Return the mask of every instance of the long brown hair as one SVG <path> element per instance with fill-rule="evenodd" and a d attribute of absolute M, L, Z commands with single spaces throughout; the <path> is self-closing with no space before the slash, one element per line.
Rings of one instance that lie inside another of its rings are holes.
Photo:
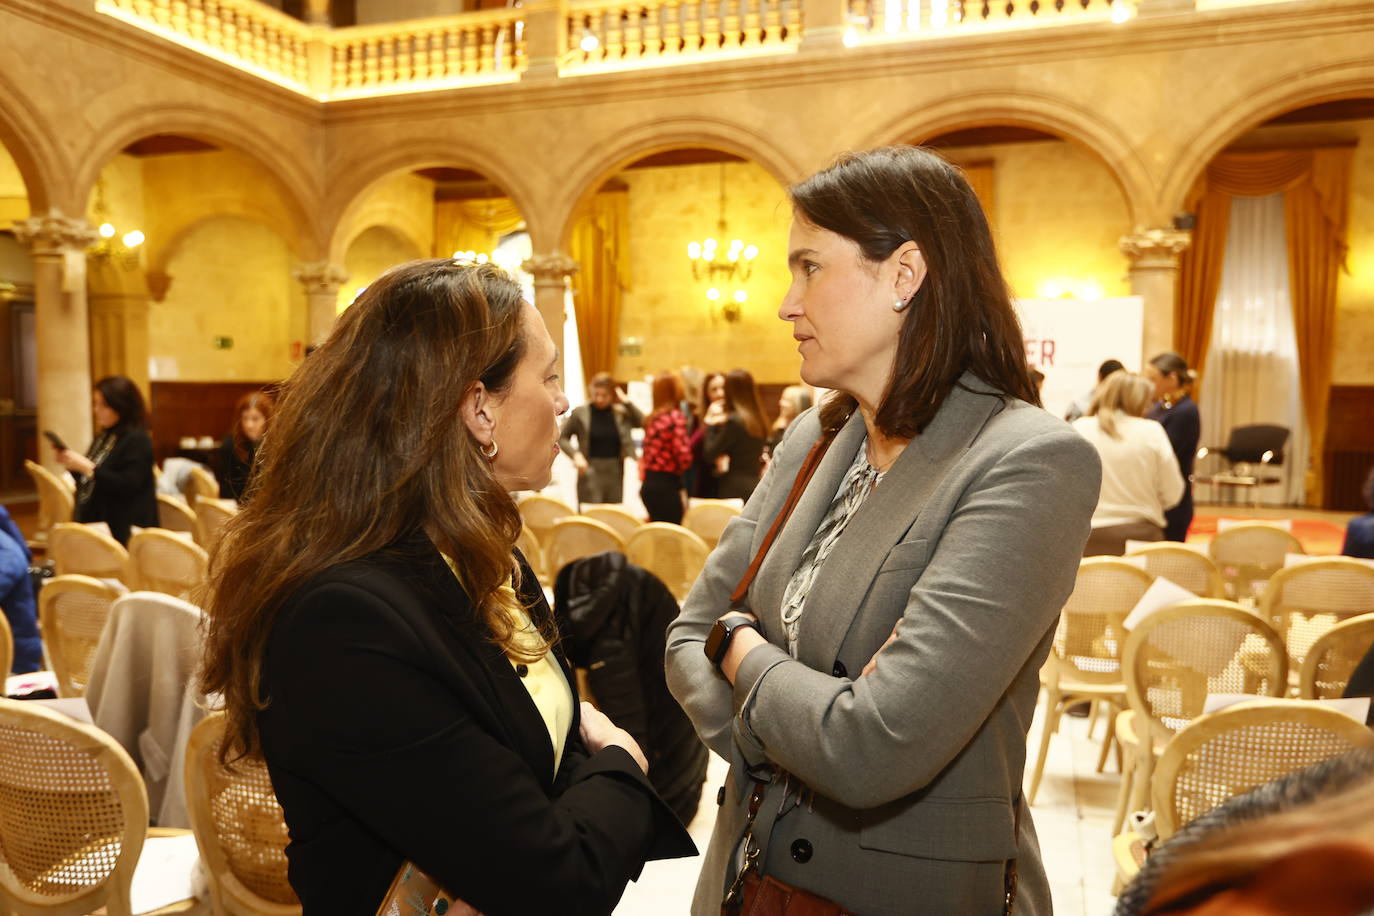
<path fill-rule="evenodd" d="M 670 371 L 665 371 L 654 377 L 652 384 L 652 410 L 645 422 L 646 428 L 649 421 L 666 412 L 676 409 L 680 409 L 684 394 L 684 387 L 682 382 L 676 374 Z"/>
<path fill-rule="evenodd" d="M 969 183 L 957 168 L 929 150 L 906 146 L 881 148 L 842 156 L 835 164 L 788 190 L 798 218 L 856 242 L 867 262 L 882 262 L 908 240 L 917 243 L 927 267 L 927 276 L 907 308 L 899 336 L 893 374 L 875 415 L 876 426 L 887 436 L 911 439 L 929 424 L 964 371 L 970 372 L 1001 392 L 1039 406 L 1040 400 L 1026 361 L 1021 327 L 1000 269 L 986 217 Z M 828 428 L 842 421 L 857 405 L 851 396 L 840 394 L 827 398 L 821 409 L 821 423 Z"/>
<path fill-rule="evenodd" d="M 736 368 L 725 374 L 725 408 L 727 413 L 736 414 L 751 437 L 762 439 L 767 437 L 766 414 L 759 391 L 751 374 L 746 369 Z"/>
<path fill-rule="evenodd" d="M 497 592 L 512 574 L 512 549 L 522 527 L 514 502 L 499 484 L 459 415 L 462 398 L 478 380 L 497 395 L 507 388 L 526 347 L 521 331 L 522 296 L 519 284 L 491 265 L 460 265 L 447 259 L 410 262 L 376 280 L 340 317 L 329 337 L 282 387 L 271 433 L 258 449 L 255 496 L 229 524 L 211 563 L 200 689 L 223 694 L 227 721 L 222 760 L 260 753 L 255 713 L 265 706 L 259 694 L 264 651 L 278 611 L 296 590 L 330 567 L 372 554 L 420 530 L 447 556 L 461 558 L 463 584 L 496 643 L 509 650 L 516 646 L 514 628 Z"/>
<path fill-rule="evenodd" d="M 243 414 L 251 409 L 256 410 L 263 416 L 264 422 L 263 433 L 264 437 L 274 411 L 275 404 L 271 395 L 266 391 L 248 392 L 238 400 L 235 407 L 235 421 L 232 433 L 233 449 L 236 457 L 241 461 L 249 461 L 249 450 L 258 444 L 249 440 L 243 429 Z"/>

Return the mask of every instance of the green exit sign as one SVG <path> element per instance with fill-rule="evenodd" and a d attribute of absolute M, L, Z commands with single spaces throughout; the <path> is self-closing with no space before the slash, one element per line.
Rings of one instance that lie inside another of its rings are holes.
<path fill-rule="evenodd" d="M 233 345 L 233 341 L 232 337 L 224 336 L 219 336 L 214 338 L 213 344 L 216 349 L 230 349 Z"/>

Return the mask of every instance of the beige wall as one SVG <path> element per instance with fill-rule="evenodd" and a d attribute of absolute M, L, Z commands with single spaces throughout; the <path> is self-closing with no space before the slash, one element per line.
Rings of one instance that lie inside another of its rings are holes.
<path fill-rule="evenodd" d="M 1356 143 L 1356 150 L 1352 167 L 1347 269 L 1339 277 L 1335 352 L 1333 364 L 1333 384 L 1352 385 L 1374 385 L 1374 119 L 1342 122 L 1270 126 L 1252 131 L 1237 142 L 1236 148 L 1259 148 L 1290 145 L 1297 146 L 1325 143 Z"/>
<path fill-rule="evenodd" d="M 290 345 L 293 340 L 303 340 L 305 303 L 302 286 L 291 278 L 292 256 L 284 240 L 261 224 L 238 217 L 222 217 L 201 222 L 190 232 L 169 263 L 169 271 L 175 278 L 164 301 L 152 304 L 149 311 L 149 355 L 156 369 L 154 379 L 198 381 L 284 378 L 291 370 Z M 231 349 L 215 349 L 214 337 L 232 337 Z"/>
<path fill-rule="evenodd" d="M 30 214 L 25 184 L 13 159 L 3 145 L 0 145 L 0 229 L 7 227 L 12 221 L 25 218 Z"/>
<path fill-rule="evenodd" d="M 717 235 L 720 165 L 708 165 L 632 170 L 619 176 L 629 187 L 628 201 L 631 284 L 623 299 L 620 338 L 637 337 L 643 340 L 642 355 L 619 357 L 615 372 L 618 378 L 636 378 L 686 364 L 710 370 L 749 369 L 759 381 L 777 382 L 795 380 L 799 364 L 794 342 L 775 312 L 787 287 L 786 246 L 790 212 L 782 187 L 760 167 L 751 163 L 726 164 L 729 236 L 721 241 L 722 251 L 732 237 L 759 246 L 741 322 L 732 324 L 713 314 L 704 295 L 710 283 L 694 280 L 687 254 L 688 242 Z"/>
<path fill-rule="evenodd" d="M 338 307 L 340 312 L 353 301 L 360 290 L 369 285 L 389 269 L 399 264 L 424 256 L 413 241 L 401 235 L 393 229 L 383 226 L 373 226 L 360 234 L 349 248 L 344 265 L 349 275 L 349 279 L 340 290 Z"/>
<path fill-rule="evenodd" d="M 460 2 L 443 2 L 443 0 L 357 0 L 356 7 L 357 24 L 365 24 L 398 21 L 444 15 L 462 11 L 465 5 Z"/>
<path fill-rule="evenodd" d="M 1068 292 L 1080 298 L 1124 296 L 1130 294 L 1125 262 L 1117 243 L 1130 229 L 1130 216 L 1122 192 L 1101 160 L 1077 145 L 1058 140 L 948 149 L 943 153 L 957 163 L 992 163 L 993 185 L 992 227 L 1003 269 L 1016 298 L 1058 298 Z"/>

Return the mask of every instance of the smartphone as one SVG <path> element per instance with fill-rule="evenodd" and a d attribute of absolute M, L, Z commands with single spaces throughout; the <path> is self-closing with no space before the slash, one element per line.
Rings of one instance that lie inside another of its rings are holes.
<path fill-rule="evenodd" d="M 49 430 L 44 430 L 43 434 L 53 446 L 56 450 L 66 450 L 68 447 L 62 439 L 55 433 Z"/>

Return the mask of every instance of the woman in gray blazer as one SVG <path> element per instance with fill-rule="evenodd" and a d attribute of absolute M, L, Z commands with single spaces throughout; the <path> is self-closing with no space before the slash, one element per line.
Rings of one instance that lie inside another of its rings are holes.
<path fill-rule="evenodd" d="M 668 634 L 668 683 L 708 745 L 732 764 L 691 912 L 714 916 L 742 870 L 803 888 L 861 916 L 991 916 L 1005 912 L 1008 889 L 1019 875 L 1014 913 L 1049 914 L 1052 906 L 1033 825 L 1021 793 L 1026 736 L 1059 611 L 1072 586 L 1100 486 L 1096 452 L 1066 424 L 1042 410 L 1025 361 L 1020 330 L 978 200 L 958 170 L 930 152 L 904 146 L 851 155 L 794 188 L 789 263 L 793 279 L 779 312 L 799 342 L 804 381 L 836 392 L 793 423 L 742 516 L 732 521 Z M 834 437 L 768 552 L 746 596 L 748 614 L 730 610 L 730 597 L 777 519 L 814 444 Z"/>

